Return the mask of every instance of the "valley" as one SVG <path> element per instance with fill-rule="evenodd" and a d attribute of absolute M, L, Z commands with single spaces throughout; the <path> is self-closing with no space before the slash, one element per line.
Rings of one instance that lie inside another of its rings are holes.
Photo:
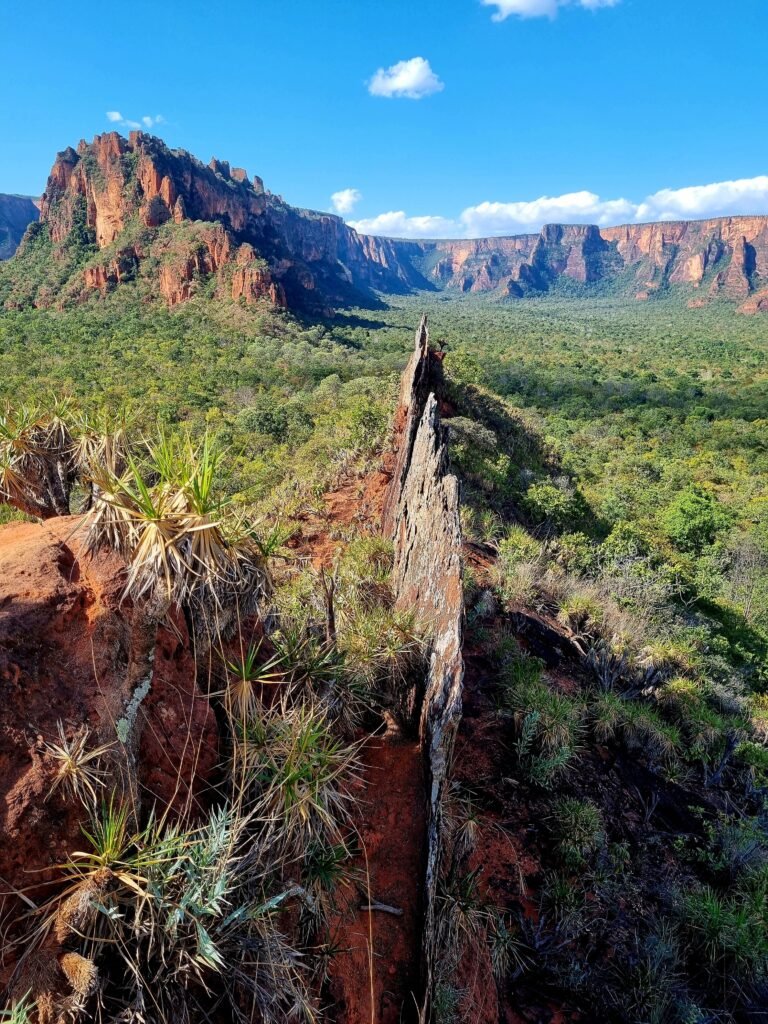
<path fill-rule="evenodd" d="M 243 169 L 197 159 L 138 129 L 127 138 L 113 131 L 57 154 L 40 208 L 14 255 L 0 264 L 0 824 L 10 841 L 0 853 L 1 981 L 13 1023 L 364 1024 L 751 1024 L 763 1019 L 768 989 L 768 447 L 766 441 L 768 217 L 729 217 L 613 227 L 549 225 L 532 234 L 471 240 L 408 240 L 359 235 L 338 216 L 294 208 Z"/>

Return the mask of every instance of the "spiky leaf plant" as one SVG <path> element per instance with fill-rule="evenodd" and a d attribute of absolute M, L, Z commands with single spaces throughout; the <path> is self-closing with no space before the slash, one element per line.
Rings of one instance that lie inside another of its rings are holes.
<path fill-rule="evenodd" d="M 87 544 L 92 551 L 106 545 L 121 552 L 127 561 L 126 595 L 160 609 L 175 603 L 189 610 L 194 627 L 210 642 L 229 630 L 237 619 L 256 610 L 271 586 L 266 563 L 257 545 L 239 523 L 232 521 L 224 504 L 216 495 L 214 485 L 219 458 L 206 437 L 197 448 L 189 440 L 178 442 L 162 434 L 156 444 L 146 444 L 147 456 L 143 462 L 130 455 L 126 455 L 127 471 L 121 476 L 106 470 L 95 479 L 99 492 L 90 515 Z"/>
<path fill-rule="evenodd" d="M 72 796 L 84 804 L 95 806 L 97 802 L 97 787 L 103 786 L 105 773 L 99 766 L 99 761 L 112 747 L 111 743 L 98 745 L 89 749 L 88 743 L 91 733 L 87 727 L 80 728 L 71 738 L 67 738 L 63 723 L 58 721 L 58 742 L 45 743 L 44 751 L 56 765 L 56 772 L 46 798 L 48 800 L 60 786 L 66 788 Z"/>
<path fill-rule="evenodd" d="M 0 1010 L 0 1019 L 7 1024 L 30 1024 L 35 1007 L 34 1003 L 27 994 L 18 1000 L 13 1002 L 10 1007 Z"/>
<path fill-rule="evenodd" d="M 262 825 L 262 834 L 275 850 L 277 859 L 299 859 L 313 842 L 335 846 L 344 845 L 351 828 L 355 802 L 351 788 L 360 778 L 359 744 L 346 744 L 334 736 L 327 714 L 318 702 L 306 699 L 291 706 L 284 700 L 264 710 L 252 720 L 246 739 L 247 785 L 250 791 L 254 816 Z"/>
<path fill-rule="evenodd" d="M 289 1020 L 314 1020 L 315 1014 L 306 986 L 299 955 L 289 947 L 278 929 L 278 917 L 285 906 L 303 893 L 299 886 L 283 886 L 271 872 L 265 850 L 256 846 L 251 819 L 229 805 L 212 811 L 202 825 L 192 828 L 164 824 L 153 817 L 142 830 L 131 832 L 127 807 L 105 803 L 86 834 L 90 848 L 74 854 L 64 868 L 68 885 L 39 911 L 42 920 L 21 963 L 33 962 L 38 949 L 45 946 L 49 932 L 67 946 L 73 994 L 60 1006 L 73 1021 L 92 1019 L 91 992 L 98 976 L 101 997 L 114 1019 L 135 1019 L 135 1014 L 167 1024 L 183 1019 L 206 1019 L 225 997 L 229 1019 L 277 1024 Z"/>
<path fill-rule="evenodd" d="M 0 499 L 35 517 L 48 518 L 69 514 L 69 496 L 76 474 L 72 437 L 65 419 L 66 409 L 62 406 L 52 413 L 43 414 L 30 407 L 22 406 L 12 411 L 9 407 L 0 413 Z"/>
<path fill-rule="evenodd" d="M 242 657 L 227 662 L 227 686 L 224 694 L 225 704 L 231 719 L 238 723 L 245 723 L 257 713 L 259 706 L 259 688 L 278 684 L 284 680 L 285 675 L 281 668 L 283 661 L 279 654 L 261 661 L 259 657 L 263 641 L 252 642 Z"/>

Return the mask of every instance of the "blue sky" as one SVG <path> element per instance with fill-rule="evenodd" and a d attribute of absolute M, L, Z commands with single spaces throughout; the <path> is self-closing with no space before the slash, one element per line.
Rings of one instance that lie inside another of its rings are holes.
<path fill-rule="evenodd" d="M 224 4 L 169 0 L 124 4 L 39 2 L 32 6 L 0 0 L 0 63 L 3 85 L 0 101 L 0 192 L 40 193 L 56 151 L 127 121 L 163 117 L 151 131 L 207 161 L 212 155 L 245 167 L 294 204 L 325 210 L 335 204 L 362 228 L 395 234 L 490 234 L 537 228 L 545 220 L 591 220 L 605 223 L 737 212 L 768 212 L 768 67 L 768 0 L 529 0 L 245 0 Z"/>

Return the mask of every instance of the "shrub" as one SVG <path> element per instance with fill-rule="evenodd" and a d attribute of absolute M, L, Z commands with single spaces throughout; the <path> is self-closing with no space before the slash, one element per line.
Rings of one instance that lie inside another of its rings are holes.
<path fill-rule="evenodd" d="M 694 485 L 689 487 L 673 500 L 662 515 L 662 526 L 673 543 L 682 551 L 696 553 L 700 553 L 706 545 L 711 544 L 720 533 L 729 527 L 732 522 L 732 515 L 726 507 L 720 504 L 713 494 Z"/>
<path fill-rule="evenodd" d="M 674 726 L 666 723 L 656 711 L 644 702 L 626 701 L 624 707 L 621 726 L 623 738 L 628 749 L 641 751 L 651 760 L 669 761 L 675 758 L 681 747 L 681 738 L 679 730 Z"/>
<path fill-rule="evenodd" d="M 685 892 L 681 898 L 679 911 L 683 926 L 690 940 L 692 952 L 702 957 L 705 963 L 716 969 L 733 972 L 742 981 L 755 982 L 765 977 L 768 972 L 768 906 L 764 876 L 759 875 L 752 879 L 733 896 L 720 895 L 711 887 L 705 886 Z"/>
<path fill-rule="evenodd" d="M 605 843 L 605 833 L 602 816 L 599 808 L 591 801 L 565 797 L 554 802 L 548 820 L 548 826 L 554 840 L 556 852 L 567 868 L 575 870 L 585 865 L 589 860 Z"/>
<path fill-rule="evenodd" d="M 595 738 L 602 743 L 608 742 L 614 738 L 618 732 L 623 721 L 625 702 L 617 695 L 611 692 L 604 692 L 596 695 L 589 703 L 589 719 Z"/>
<path fill-rule="evenodd" d="M 536 522 L 543 523 L 560 530 L 572 530 L 580 525 L 588 510 L 583 498 L 568 478 L 560 477 L 554 480 L 545 480 L 529 485 L 523 500 L 524 507 Z"/>
<path fill-rule="evenodd" d="M 599 634 L 603 618 L 603 611 L 595 595 L 584 590 L 573 592 L 564 600 L 558 613 L 558 621 L 567 626 L 578 636 L 584 638 L 593 637 Z"/>
<path fill-rule="evenodd" d="M 514 749 L 518 764 L 531 782 L 548 789 L 560 773 L 569 767 L 575 755 L 582 730 L 582 708 L 580 704 L 564 694 L 551 690 L 544 680 L 533 678 L 510 683 L 503 694 L 505 703 L 514 716 L 516 735 Z"/>
<path fill-rule="evenodd" d="M 498 562 L 506 570 L 522 562 L 532 562 L 541 557 L 543 552 L 542 544 L 529 534 L 523 527 L 515 525 L 508 528 L 506 534 L 499 542 Z"/>
<path fill-rule="evenodd" d="M 260 822 L 265 845 L 273 850 L 276 861 L 288 858 L 300 858 L 313 842 L 331 847 L 343 844 L 351 827 L 354 799 L 349 787 L 359 776 L 358 746 L 345 744 L 334 736 L 324 710 L 316 703 L 305 700 L 293 705 L 280 702 L 263 710 L 249 722 L 243 745 L 244 783 L 253 816 Z"/>

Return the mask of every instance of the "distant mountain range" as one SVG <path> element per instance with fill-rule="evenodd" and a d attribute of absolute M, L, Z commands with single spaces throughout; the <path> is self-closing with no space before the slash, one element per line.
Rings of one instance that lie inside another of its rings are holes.
<path fill-rule="evenodd" d="M 8 259 L 14 254 L 29 224 L 39 218 L 39 200 L 28 196 L 0 194 L 0 260 Z"/>
<path fill-rule="evenodd" d="M 559 292 L 588 294 L 592 289 L 647 299 L 677 287 L 688 305 L 701 305 L 720 297 L 736 301 L 743 312 L 768 311 L 768 216 L 726 218 L 602 228 L 593 225 L 546 225 L 538 234 L 476 240 L 400 240 L 360 235 L 336 216 L 292 207 L 266 189 L 260 179 L 215 158 L 207 166 L 183 150 L 171 150 L 159 138 L 133 131 L 127 139 L 112 132 L 58 153 L 40 204 L 39 223 L 32 223 L 14 261 L 0 270 L 0 301 L 9 307 L 68 305 L 130 282 L 173 305 L 202 292 L 247 303 L 265 300 L 275 305 L 323 313 L 345 303 L 374 304 L 378 293 L 402 293 L 418 289 L 497 292 L 503 298 Z M 0 196 L 0 257 L 8 258 L 39 210 L 29 197 Z"/>

